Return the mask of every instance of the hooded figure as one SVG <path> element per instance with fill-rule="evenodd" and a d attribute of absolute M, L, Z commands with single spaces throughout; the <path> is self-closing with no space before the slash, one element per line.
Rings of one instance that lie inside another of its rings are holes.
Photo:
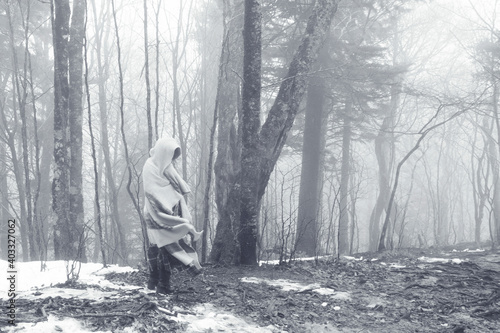
<path fill-rule="evenodd" d="M 149 289 L 157 288 L 157 292 L 166 293 L 170 292 L 170 284 L 171 266 L 182 266 L 187 267 L 192 276 L 201 273 L 201 268 L 196 251 L 184 241 L 184 237 L 191 233 L 195 242 L 202 234 L 197 232 L 191 222 L 191 216 L 184 197 L 190 190 L 187 184 L 177 172 L 172 163 L 182 153 L 179 146 L 173 138 L 160 138 L 150 151 L 150 155 L 143 168 L 143 182 L 145 198 L 144 213 L 149 238 L 152 245 L 148 250 L 148 259 L 150 271 L 150 278 L 148 284 Z"/>

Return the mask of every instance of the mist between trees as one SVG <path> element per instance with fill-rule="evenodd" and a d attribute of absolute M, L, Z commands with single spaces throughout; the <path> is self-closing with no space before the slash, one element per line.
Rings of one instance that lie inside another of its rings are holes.
<path fill-rule="evenodd" d="M 0 76 L 0 160 L 1 222 L 16 218 L 21 260 L 73 259 L 133 265 L 143 260 L 148 241 L 143 218 L 142 167 L 156 138 L 174 136 L 184 152 L 176 166 L 193 190 L 188 199 L 197 229 L 206 231 L 198 247 L 204 262 L 252 265 L 263 259 L 287 260 L 299 256 L 335 255 L 413 247 L 442 247 L 468 241 L 482 247 L 496 247 L 500 239 L 500 122 L 498 108 L 500 57 L 500 33 L 496 19 L 500 7 L 494 2 L 369 0 L 358 2 L 326 0 L 296 2 L 243 0 L 113 1 L 83 0 L 7 1 L 0 4 L 0 50 L 2 57 Z M 7 258 L 7 227 L 1 230 L 1 259 Z"/>

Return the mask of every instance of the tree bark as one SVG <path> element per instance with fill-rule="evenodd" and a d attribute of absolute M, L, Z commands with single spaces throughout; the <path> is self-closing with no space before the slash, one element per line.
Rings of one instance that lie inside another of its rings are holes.
<path fill-rule="evenodd" d="M 70 38 L 68 46 L 69 68 L 69 122 L 70 136 L 69 147 L 71 152 L 70 173 L 70 226 L 72 227 L 73 245 L 77 250 L 77 258 L 83 262 L 87 262 L 86 251 L 86 247 L 84 241 L 84 213 L 83 206 L 82 149 L 83 105 L 83 40 L 85 33 L 84 29 L 85 15 L 86 10 L 85 5 L 85 0 L 74 0 L 71 19 Z"/>
<path fill-rule="evenodd" d="M 221 78 L 221 86 L 218 92 L 218 113 L 217 126 L 218 130 L 217 141 L 217 155 L 214 166 L 215 182 L 215 198 L 219 218 L 210 255 L 210 261 L 225 264 L 239 263 L 239 246 L 237 238 L 237 231 L 239 227 L 239 188 L 237 176 L 240 170 L 241 140 L 240 130 L 238 124 L 240 105 L 239 95 L 240 85 L 240 74 L 242 63 L 242 39 L 241 30 L 243 26 L 243 19 L 239 14 L 242 10 L 240 1 L 235 1 L 235 5 L 224 2 L 224 12 L 227 12 L 225 19 L 227 25 L 226 42 L 220 61 L 222 73 Z"/>
<path fill-rule="evenodd" d="M 67 137 L 68 125 L 69 96 L 68 59 L 68 46 L 70 9 L 69 0 L 54 0 L 52 12 L 53 28 L 54 61 L 55 65 L 54 72 L 54 160 L 55 162 L 52 185 L 53 209 L 56 216 L 56 223 L 54 229 L 54 251 L 56 260 L 66 259 L 68 260 L 75 257 L 77 251 L 73 243 L 73 234 L 68 225 L 70 220 L 69 182 L 70 156 L 68 146 L 68 142 L 69 138 Z"/>
<path fill-rule="evenodd" d="M 261 31 L 262 19 L 259 2 L 255 0 L 245 0 L 244 41 L 242 104 L 242 142 L 241 165 L 241 195 L 239 240 L 241 252 L 241 264 L 252 265 L 257 263 L 256 252 L 258 217 L 260 202 L 258 195 L 259 188 L 254 185 L 259 183 L 259 160 L 260 152 L 258 131 L 260 127 L 260 104 L 261 82 Z"/>

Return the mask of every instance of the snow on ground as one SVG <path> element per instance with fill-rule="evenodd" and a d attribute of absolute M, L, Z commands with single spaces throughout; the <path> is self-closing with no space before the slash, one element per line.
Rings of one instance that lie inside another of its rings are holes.
<path fill-rule="evenodd" d="M 462 251 L 454 249 L 452 252 L 461 252 L 474 253 L 478 253 L 485 252 L 485 249 L 469 249 L 467 248 L 463 250 Z"/>
<path fill-rule="evenodd" d="M 16 287 L 17 299 L 36 299 L 59 296 L 66 298 L 73 298 L 97 300 L 107 297 L 114 297 L 116 293 L 112 291 L 102 291 L 97 288 L 77 289 L 56 288 L 52 286 L 58 283 L 64 283 L 67 278 L 67 269 L 68 263 L 64 261 L 52 261 L 47 263 L 45 268 L 42 272 L 40 262 L 16 263 L 17 274 Z M 200 304 L 191 309 L 191 314 L 178 314 L 177 321 L 189 323 L 185 332 L 192 333 L 198 333 L 210 331 L 217 332 L 270 333 L 282 332 L 273 326 L 261 327 L 248 323 L 226 311 L 217 308 L 211 304 Z M 8 327 L 6 331 L 10 333 L 19 332 L 28 333 L 51 332 L 62 332 L 83 333 L 92 332 L 83 326 L 82 322 L 72 318 L 59 318 L 49 314 L 47 321 L 36 323 L 19 323 L 14 327 Z M 103 269 L 102 264 L 87 263 L 81 265 L 78 281 L 91 285 L 113 289 L 140 289 L 136 286 L 118 285 L 104 279 L 104 275 L 113 272 L 119 273 L 133 271 L 131 267 L 121 267 L 113 265 Z M 0 278 L 0 300 L 8 300 L 7 292 L 9 280 Z M 0 261 L 0 269 L 7 271 L 7 261 Z M 122 330 L 122 333 L 131 333 L 135 332 L 134 326 Z M 109 331 L 97 331 L 97 333 L 112 333 Z"/>
<path fill-rule="evenodd" d="M 16 263 L 16 290 L 21 295 L 43 288 L 45 289 L 59 283 L 64 283 L 67 279 L 67 271 L 69 264 L 65 261 L 50 261 L 45 263 L 45 269 L 41 270 L 41 265 L 39 261 L 21 262 Z M 87 263 L 81 265 L 79 272 L 79 277 L 78 281 L 92 285 L 97 285 L 101 287 L 109 287 L 115 289 L 123 288 L 105 280 L 104 275 L 113 272 L 121 273 L 125 272 L 134 271 L 134 269 L 127 267 L 120 267 L 116 265 L 111 265 L 107 268 L 103 268 L 103 264 L 93 263 Z M 6 299 L 7 296 L 5 292 L 9 283 L 7 279 L 0 279 L 0 299 Z M 0 260 L 0 267 L 4 272 L 8 271 L 7 261 Z"/>
<path fill-rule="evenodd" d="M 316 283 L 307 285 L 283 279 L 272 280 L 268 279 L 252 277 L 243 277 L 240 281 L 247 283 L 265 283 L 269 285 L 282 288 L 285 291 L 296 291 L 300 293 L 303 292 L 310 291 L 315 292 L 322 295 L 331 295 L 332 299 L 345 300 L 350 300 L 350 294 L 346 292 L 337 292 L 333 289 L 329 288 L 320 287 L 320 285 Z"/>
<path fill-rule="evenodd" d="M 208 332 L 231 332 L 254 333 L 267 333 L 282 332 L 273 326 L 263 327 L 257 327 L 249 324 L 242 319 L 235 316 L 228 312 L 218 309 L 210 303 L 205 304 L 200 304 L 193 308 L 193 310 L 197 315 L 186 314 L 188 315 L 180 314 L 178 316 L 179 320 L 190 323 L 185 332 L 190 333 L 196 333 L 207 332 L 207 328 L 212 329 Z"/>
<path fill-rule="evenodd" d="M 40 262 L 16 263 L 16 297 L 26 299 L 38 299 L 59 296 L 67 298 L 74 298 L 96 300 L 113 297 L 118 294 L 111 290 L 135 289 L 141 289 L 136 286 L 114 284 L 103 277 L 107 274 L 113 272 L 120 273 L 134 271 L 134 268 L 112 265 L 103 269 L 102 264 L 90 263 L 82 264 L 79 268 L 78 281 L 93 286 L 83 290 L 75 289 L 57 288 L 52 285 L 66 282 L 68 267 L 72 264 L 64 261 L 45 262 L 45 266 L 42 271 Z M 206 332 L 207 330 L 216 332 L 271 333 L 280 332 L 275 326 L 261 327 L 250 324 L 226 311 L 217 308 L 210 303 L 197 305 L 191 309 L 191 314 L 179 314 L 176 320 L 189 323 L 185 332 L 191 333 Z M 18 323 L 18 327 L 12 327 L 6 332 L 16 332 L 20 330 L 27 333 L 59 331 L 77 333 L 86 333 L 91 331 L 85 329 L 81 322 L 72 318 L 58 318 L 49 314 L 47 321 L 35 324 L 31 323 Z M 330 295 L 332 299 L 341 300 L 349 300 L 352 296 L 346 292 L 336 291 L 330 288 L 325 288 L 316 283 L 307 285 L 283 279 L 275 280 L 251 277 L 245 277 L 240 280 L 245 283 L 265 283 L 287 291 L 304 292 L 313 292 L 324 295 Z M 433 263 L 438 262 L 460 264 L 464 260 L 445 258 L 432 258 L 423 256 L 417 259 L 422 262 Z M 3 278 L 0 282 L 0 300 L 8 300 L 9 279 Z M 8 262 L 0 260 L 0 267 L 4 272 L 8 272 Z M 393 268 L 404 268 L 405 266 L 392 263 L 381 262 L 382 265 L 389 265 Z M 344 260 L 363 261 L 363 257 L 358 258 L 344 255 Z M 124 330 L 123 333 L 131 333 L 135 331 L 133 326 Z M 485 250 L 466 250 L 460 252 L 480 252 Z M 109 291 L 102 291 L 99 287 L 112 289 Z M 313 260 L 316 258 L 303 258 L 300 260 Z M 267 264 L 275 264 L 272 260 L 267 262 Z"/>
<path fill-rule="evenodd" d="M 448 263 L 459 264 L 463 262 L 464 262 L 464 260 L 456 258 L 455 259 L 439 258 L 431 258 L 423 256 L 421 257 L 419 257 L 418 260 L 421 261 L 429 263 Z"/>

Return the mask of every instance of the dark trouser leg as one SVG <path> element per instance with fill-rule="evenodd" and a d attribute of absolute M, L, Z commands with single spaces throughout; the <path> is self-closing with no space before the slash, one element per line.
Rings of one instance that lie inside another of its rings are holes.
<path fill-rule="evenodd" d="M 171 271 L 171 266 L 169 260 L 169 254 L 165 247 L 161 247 L 159 250 L 159 279 L 157 291 L 159 293 L 167 294 L 172 292 L 170 283 Z"/>
<path fill-rule="evenodd" d="M 148 289 L 154 290 L 156 286 L 158 283 L 160 277 L 159 270 L 159 250 L 157 246 L 156 245 L 152 245 L 148 248 L 147 255 L 148 264 L 149 272 Z"/>

